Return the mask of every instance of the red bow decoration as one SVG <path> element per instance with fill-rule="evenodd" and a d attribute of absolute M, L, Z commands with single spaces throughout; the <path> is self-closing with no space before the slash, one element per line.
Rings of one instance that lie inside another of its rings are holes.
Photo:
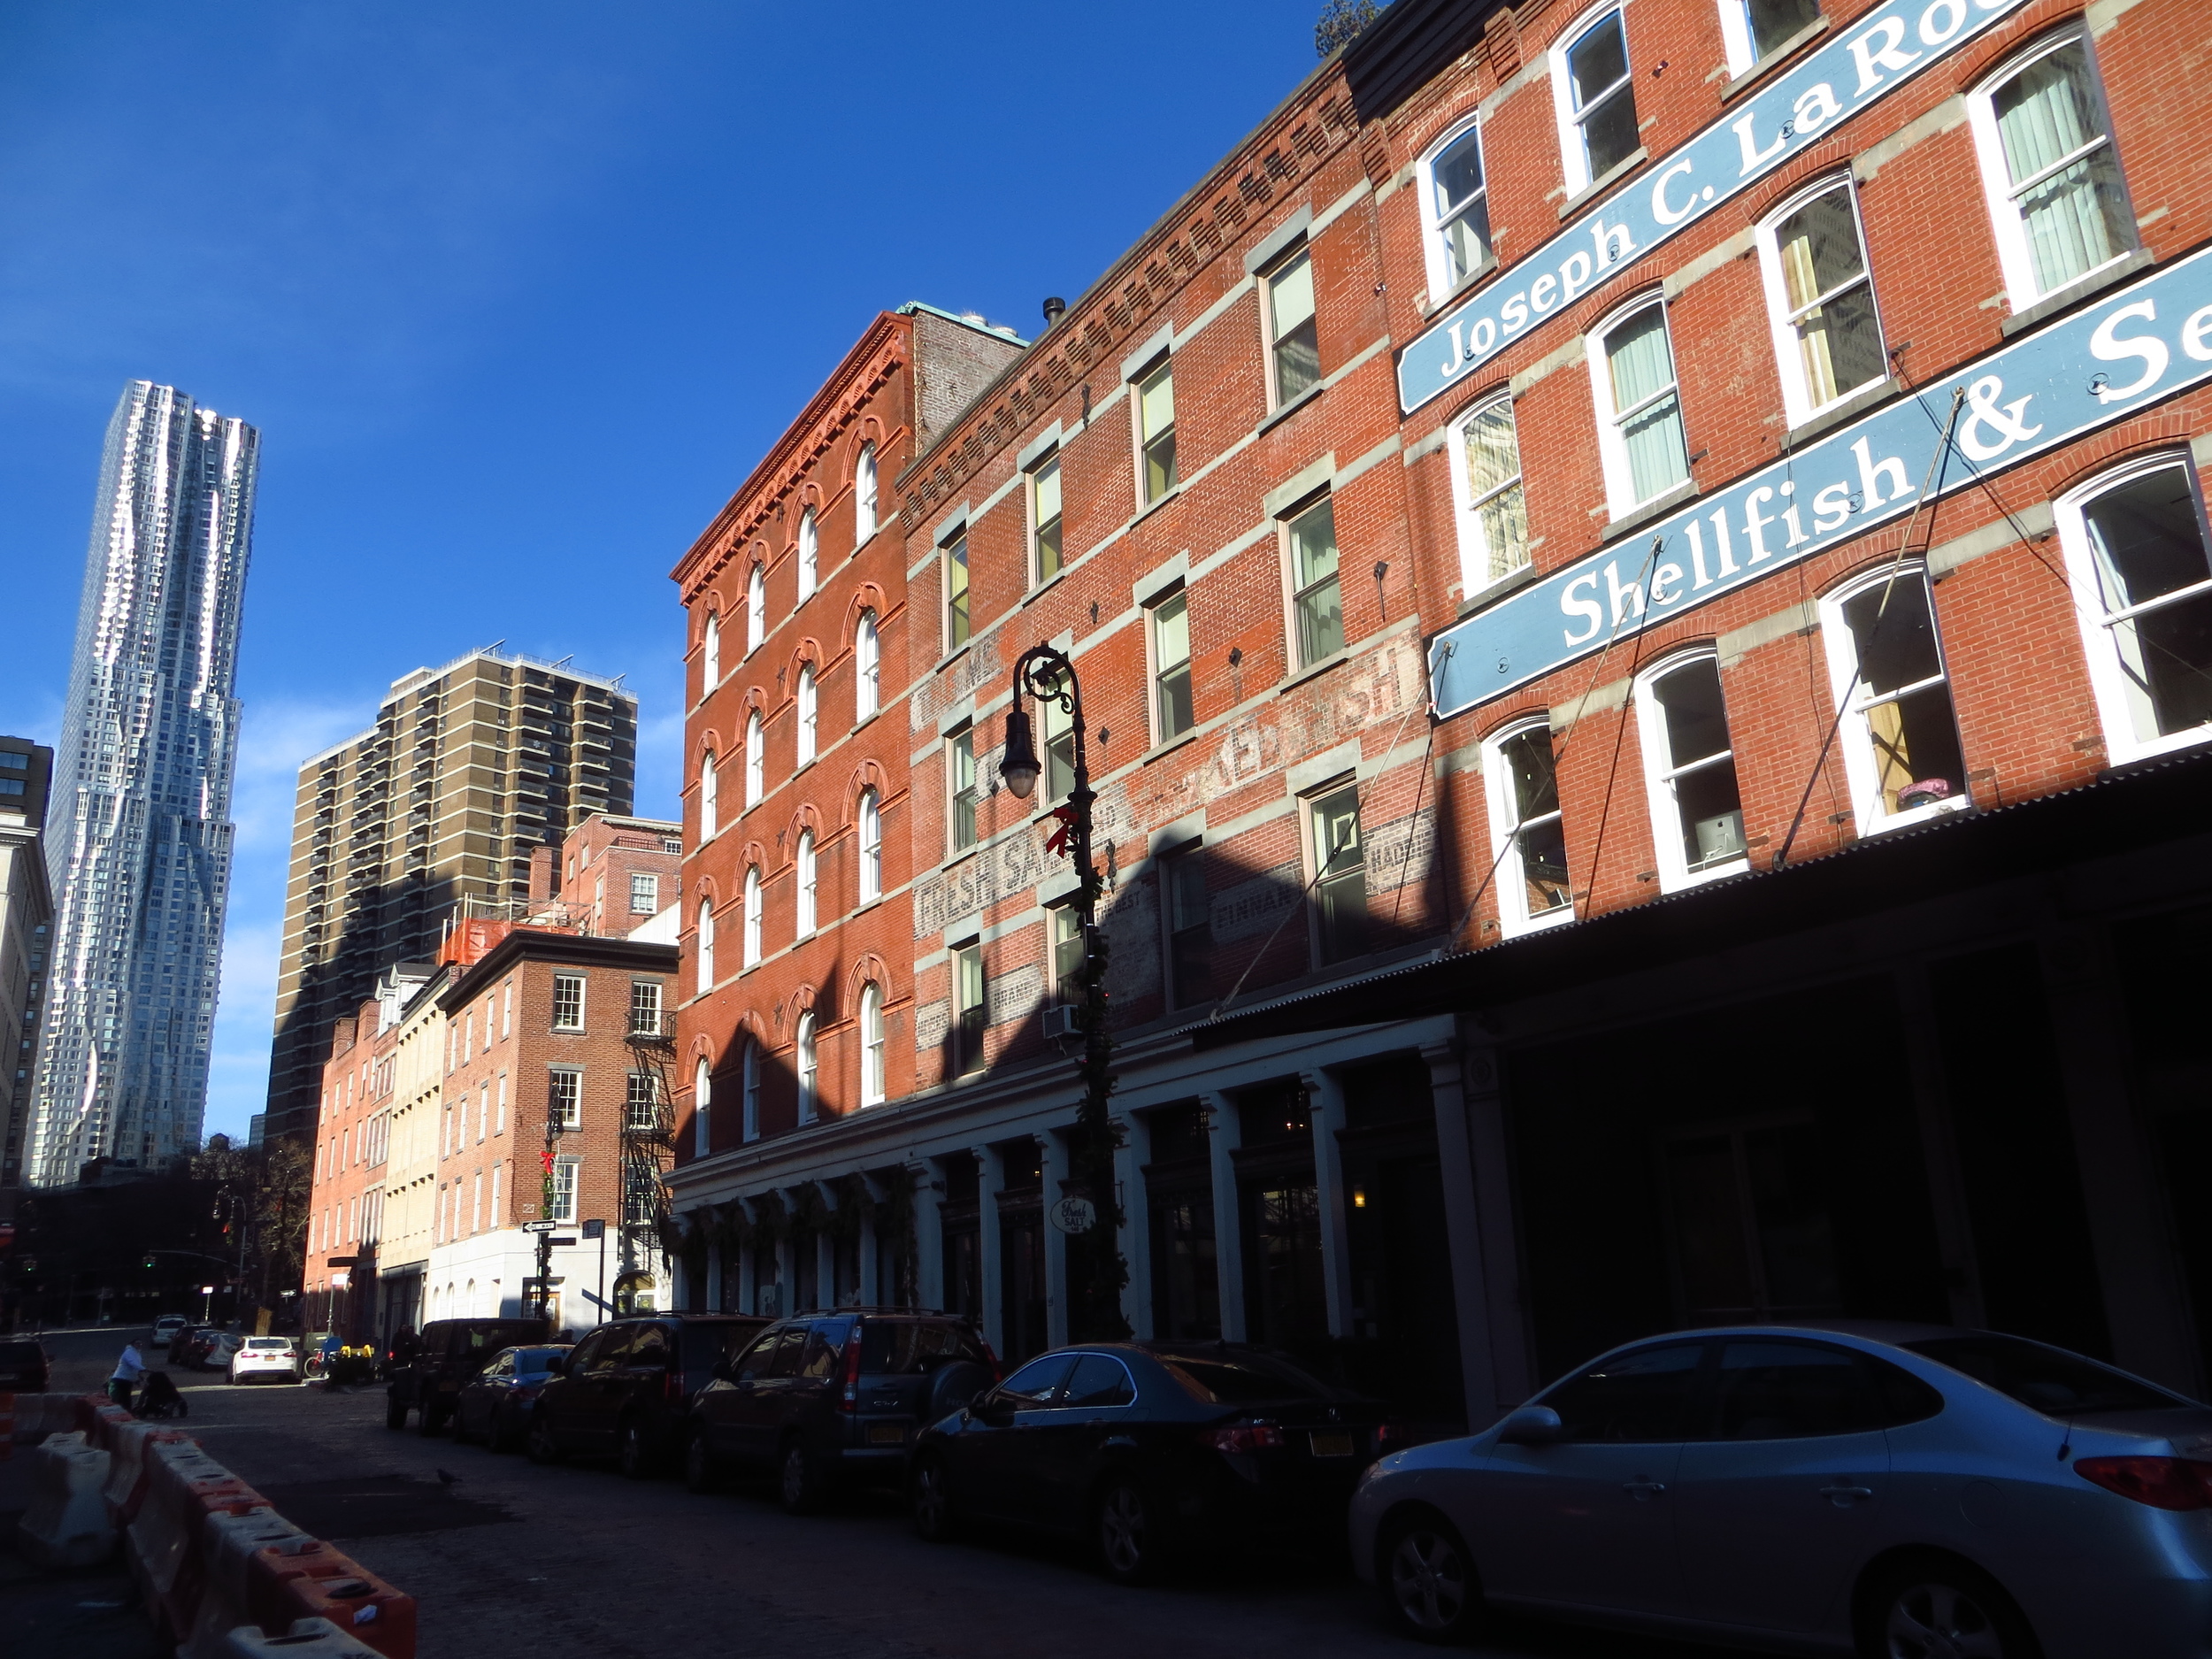
<path fill-rule="evenodd" d="M 1069 840 L 1076 826 L 1075 810 L 1071 806 L 1064 806 L 1055 810 L 1048 816 L 1060 826 L 1049 834 L 1045 844 L 1045 851 L 1049 855 L 1069 856 Z"/>
<path fill-rule="evenodd" d="M 556 1156 L 549 1148 L 541 1153 L 543 1172 L 549 1176 L 555 1171 Z"/>

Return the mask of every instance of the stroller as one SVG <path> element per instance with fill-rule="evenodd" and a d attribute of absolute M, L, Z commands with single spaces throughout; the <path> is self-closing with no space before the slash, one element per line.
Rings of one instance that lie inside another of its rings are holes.
<path fill-rule="evenodd" d="M 142 1419 L 165 1420 L 185 1417 L 189 1406 L 165 1371 L 149 1371 L 144 1379 L 134 1414 Z"/>

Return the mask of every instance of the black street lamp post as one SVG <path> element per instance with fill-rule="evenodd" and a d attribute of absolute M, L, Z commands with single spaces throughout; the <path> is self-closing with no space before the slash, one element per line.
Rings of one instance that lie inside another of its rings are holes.
<path fill-rule="evenodd" d="M 1078 1340 L 1111 1340 L 1130 1334 L 1119 1301 L 1128 1274 L 1118 1244 L 1122 1217 L 1113 1164 L 1117 1138 L 1107 1105 L 1113 1085 L 1105 980 L 1107 951 L 1096 921 L 1102 882 L 1092 855 L 1094 793 L 1090 786 L 1079 686 L 1069 656 L 1042 643 L 1024 653 L 1013 665 L 1013 701 L 1006 718 L 1000 774 L 1016 799 L 1029 800 L 1042 772 L 1024 699 L 1025 694 L 1067 714 L 1071 732 L 1071 785 L 1062 817 L 1066 849 L 1079 877 L 1077 911 L 1083 951 L 1081 1027 L 1083 1098 L 1079 1111 L 1074 1166 L 1079 1184 L 1093 1207 L 1091 1225 L 1069 1236 L 1087 1261 Z"/>

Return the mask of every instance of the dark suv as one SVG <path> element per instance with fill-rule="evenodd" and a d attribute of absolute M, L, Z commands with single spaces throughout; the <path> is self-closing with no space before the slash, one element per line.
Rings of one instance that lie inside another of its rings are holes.
<path fill-rule="evenodd" d="M 882 1309 L 803 1315 L 777 1323 L 718 1372 L 693 1402 L 686 1455 L 686 1480 L 695 1492 L 710 1489 L 726 1466 L 746 1465 L 774 1469 L 783 1506 L 795 1515 L 817 1508 L 839 1484 L 901 1483 L 910 1448 L 920 1429 L 963 1406 L 997 1379 L 996 1361 L 972 1320 L 925 1310 Z"/>
<path fill-rule="evenodd" d="M 405 1359 L 396 1351 L 388 1367 L 387 1427 L 403 1429 L 410 1408 L 419 1409 L 419 1431 L 426 1436 L 438 1434 L 451 1416 L 458 1393 L 500 1352 L 508 1347 L 542 1344 L 549 1339 L 548 1323 L 543 1317 L 440 1320 L 426 1324 Z"/>
<path fill-rule="evenodd" d="M 623 1473 L 636 1479 L 650 1477 L 680 1443 L 689 1401 L 769 1323 L 754 1316 L 711 1313 L 660 1313 L 611 1322 L 585 1335 L 557 1366 L 559 1373 L 544 1386 L 530 1415 L 526 1446 L 534 1462 L 553 1462 L 568 1454 L 617 1456 Z"/>

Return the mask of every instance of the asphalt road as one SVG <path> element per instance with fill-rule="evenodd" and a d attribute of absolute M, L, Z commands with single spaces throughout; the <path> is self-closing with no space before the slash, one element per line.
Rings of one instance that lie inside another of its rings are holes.
<path fill-rule="evenodd" d="M 190 1406 L 184 1428 L 296 1523 L 319 1533 L 419 1601 L 421 1659 L 522 1651 L 537 1659 L 723 1659 L 735 1649 L 792 1659 L 1240 1659 L 1263 1652 L 1273 1659 L 1411 1659 L 1423 1649 L 1381 1626 L 1366 1592 L 1343 1566 L 1325 1559 L 1233 1560 L 1135 1591 L 1108 1585 L 1071 1548 L 1033 1539 L 996 1537 L 935 1547 L 917 1540 L 891 1494 L 864 1494 L 818 1517 L 787 1518 L 762 1488 L 694 1497 L 672 1479 L 635 1484 L 590 1463 L 538 1468 L 522 1458 L 385 1429 L 381 1388 L 326 1393 L 319 1386 L 229 1386 L 213 1374 L 175 1372 Z M 1709 1659 L 1706 1650 L 1532 1624 L 1481 1652 L 1502 1659 Z M 51 1335 L 58 1388 L 97 1389 L 130 1333 Z"/>

